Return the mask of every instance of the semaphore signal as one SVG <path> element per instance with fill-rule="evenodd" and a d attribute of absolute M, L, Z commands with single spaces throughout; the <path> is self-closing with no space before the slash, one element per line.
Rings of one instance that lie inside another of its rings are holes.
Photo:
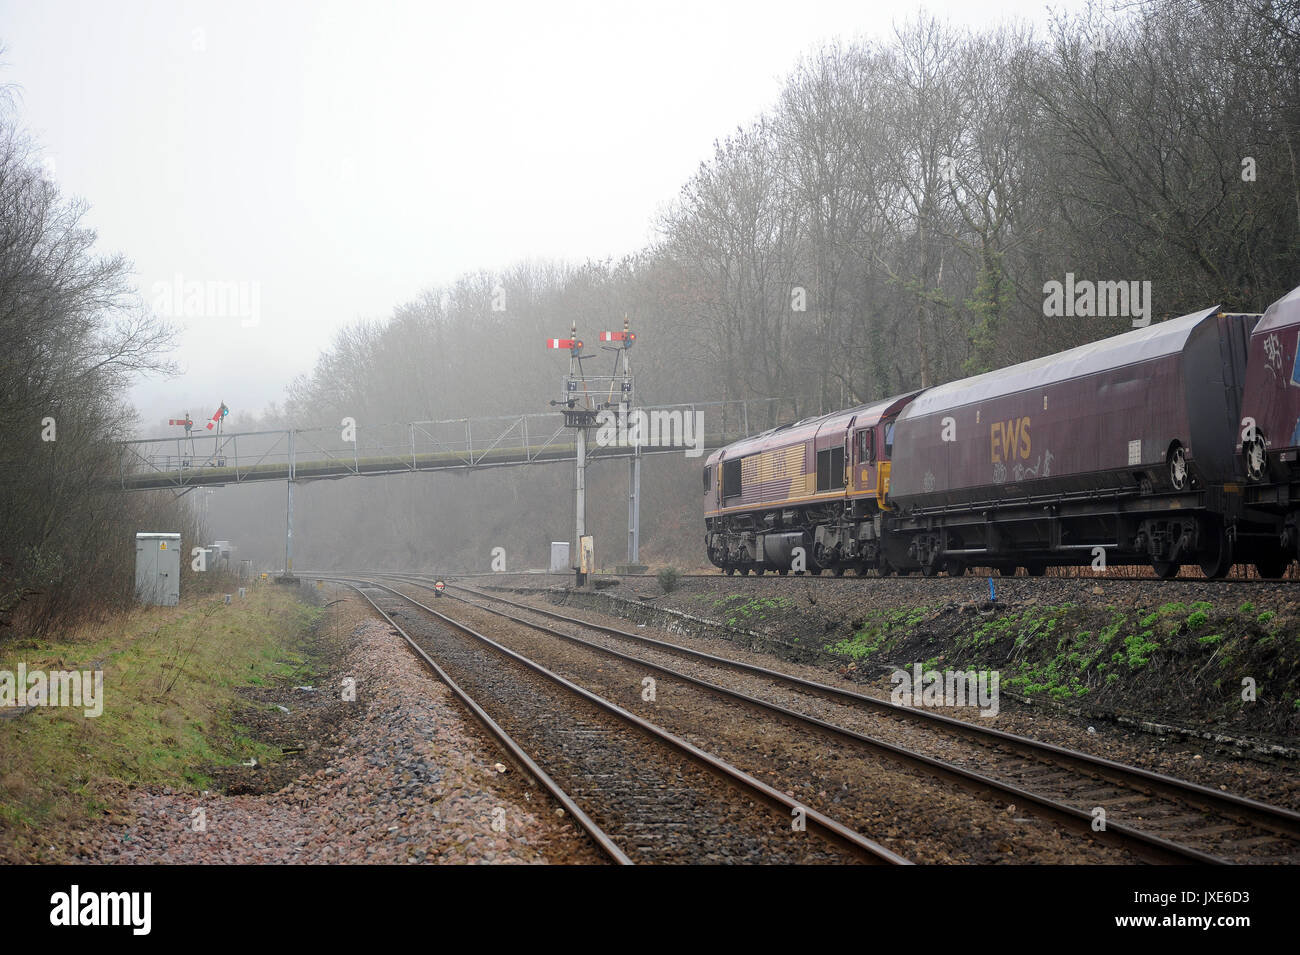
<path fill-rule="evenodd" d="M 574 338 L 565 339 L 551 338 L 546 340 L 546 347 L 550 349 L 568 349 L 574 357 L 578 357 L 581 350 L 584 346 L 583 342 Z"/>
<path fill-rule="evenodd" d="M 217 410 L 205 426 L 207 430 L 213 430 L 214 427 L 219 435 L 221 432 L 221 426 L 225 417 L 229 415 L 229 409 L 222 401 Z"/>
<path fill-rule="evenodd" d="M 562 408 L 566 427 L 574 429 L 576 458 L 575 488 L 576 494 L 576 524 L 579 565 L 577 569 L 577 586 L 585 585 L 588 575 L 594 571 L 594 547 L 592 538 L 585 534 L 585 481 L 587 429 L 596 425 L 598 416 L 617 408 L 619 416 L 626 416 L 633 399 L 633 384 L 628 353 L 637 338 L 630 328 L 629 319 L 625 316 L 622 332 L 606 331 L 598 333 L 602 348 L 615 352 L 613 372 L 610 376 L 587 378 L 582 369 L 582 340 L 577 337 L 576 321 L 571 324 L 570 338 L 546 338 L 546 348 L 554 350 L 568 349 L 570 354 L 570 370 L 564 381 L 563 398 L 549 403 Z M 639 494 L 640 458 L 635 454 L 630 462 L 629 525 L 629 562 L 636 564 L 639 541 Z"/>

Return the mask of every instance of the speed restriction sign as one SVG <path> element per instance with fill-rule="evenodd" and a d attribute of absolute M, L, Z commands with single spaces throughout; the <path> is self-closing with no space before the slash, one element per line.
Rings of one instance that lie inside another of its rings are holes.
<path fill-rule="evenodd" d="M 443 580 L 439 579 L 434 583 L 435 595 L 441 597 L 445 588 L 445 584 Z"/>

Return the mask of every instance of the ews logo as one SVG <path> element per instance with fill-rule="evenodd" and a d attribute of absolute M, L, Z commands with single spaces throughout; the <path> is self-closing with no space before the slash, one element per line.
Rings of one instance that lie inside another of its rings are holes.
<path fill-rule="evenodd" d="M 1004 422 L 996 421 L 991 424 L 991 459 L 993 463 L 1008 463 L 1016 459 L 1028 460 L 1031 453 L 1030 427 L 1031 419 L 1027 416 Z"/>

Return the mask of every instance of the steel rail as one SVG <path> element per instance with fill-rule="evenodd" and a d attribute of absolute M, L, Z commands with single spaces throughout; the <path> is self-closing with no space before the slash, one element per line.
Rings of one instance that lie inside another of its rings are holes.
<path fill-rule="evenodd" d="M 802 810 L 806 823 L 820 830 L 823 836 L 848 848 L 869 862 L 911 866 L 911 861 L 813 808 L 808 806 L 651 722 L 632 713 L 456 620 L 385 584 L 359 577 L 312 575 L 316 579 L 341 581 L 380 589 L 419 608 L 449 627 L 484 644 L 642 732 L 662 742 L 710 771 L 769 803 L 789 811 Z"/>
<path fill-rule="evenodd" d="M 1197 783 L 1038 740 L 987 727 L 928 710 L 809 680 L 789 673 L 707 653 L 698 650 L 514 601 L 508 598 L 452 583 L 447 585 L 536 614 L 712 664 L 757 675 L 791 686 L 857 704 L 864 704 L 888 715 L 941 726 L 945 730 L 993 745 L 1006 745 L 1073 766 L 1141 791 L 1144 786 L 1170 797 L 1210 804 L 1215 812 L 1235 817 L 1300 841 L 1300 812 L 1217 790 Z M 407 579 L 427 588 L 422 575 L 384 575 Z"/>
<path fill-rule="evenodd" d="M 1144 770 L 1000 731 L 986 729 L 959 720 L 830 687 L 749 664 L 745 664 L 612 628 L 522 605 L 503 598 L 460 587 L 472 593 L 570 623 L 735 668 L 796 685 L 874 705 L 914 718 L 930 719 L 987 744 L 1012 745 L 1059 765 L 1067 765 L 1150 798 L 1152 789 L 1165 796 L 1195 803 L 1213 803 L 1210 811 L 1250 817 L 1247 823 L 1294 839 L 1300 837 L 1300 814 Z M 514 616 L 503 611 L 465 601 L 470 605 L 560 638 L 657 671 L 717 693 L 774 712 L 862 744 L 945 777 L 974 792 L 994 790 L 1034 804 L 1054 819 L 1080 832 L 1092 833 L 1111 845 L 1123 844 L 1152 861 L 1231 864 L 1228 860 L 1129 826 L 1110 822 L 1102 833 L 1092 832 L 1092 814 L 1060 801 L 867 735 L 689 675 Z M 1120 839 L 1105 838 L 1114 831 Z"/>
<path fill-rule="evenodd" d="M 431 670 L 498 740 L 517 764 L 539 781 L 592 838 L 603 852 L 618 864 L 631 865 L 632 861 L 623 851 L 585 812 L 514 740 L 504 729 L 425 652 L 403 628 L 356 584 L 343 581 L 361 596 L 397 631 L 425 665 Z"/>

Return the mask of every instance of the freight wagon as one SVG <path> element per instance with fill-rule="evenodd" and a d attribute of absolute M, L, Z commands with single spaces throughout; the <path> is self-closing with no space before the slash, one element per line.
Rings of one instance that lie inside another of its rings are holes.
<path fill-rule="evenodd" d="M 1241 468 L 1234 450 L 1251 328 L 1259 317 L 1209 309 L 1056 354 L 926 390 L 898 416 L 895 440 L 896 469 L 890 500 L 900 517 L 893 528 L 906 542 L 907 558 L 928 574 L 940 568 L 956 574 L 972 562 L 1009 571 L 1020 564 L 1036 575 L 1051 563 L 1079 563 L 1081 554 L 1111 564 L 1150 561 L 1160 576 L 1173 576 L 1181 562 L 1197 561 L 1211 577 L 1226 573 L 1232 562 L 1224 521 L 1202 515 L 1207 508 L 1239 517 Z"/>

